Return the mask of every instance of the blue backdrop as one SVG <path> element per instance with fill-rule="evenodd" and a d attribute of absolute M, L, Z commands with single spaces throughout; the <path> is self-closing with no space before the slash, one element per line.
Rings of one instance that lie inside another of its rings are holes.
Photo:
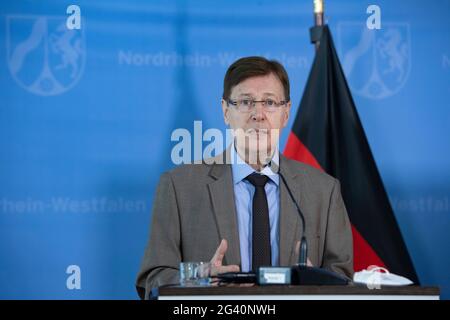
<path fill-rule="evenodd" d="M 134 284 L 148 235 L 153 197 L 160 174 L 171 167 L 170 152 L 175 143 L 169 138 L 175 128 L 193 129 L 193 120 L 203 120 L 203 130 L 214 128 L 224 129 L 220 106 L 223 76 L 230 63 L 241 56 L 262 55 L 282 61 L 290 75 L 294 116 L 315 54 L 307 30 L 312 24 L 312 0 L 268 1 L 86 1 L 20 1 L 1 1 L 0 13 L 0 298 L 137 298 Z M 371 1 L 329 0 L 326 4 L 326 15 L 366 133 L 405 240 L 422 284 L 439 285 L 445 298 L 450 298 L 450 253 L 448 249 L 450 224 L 450 85 L 450 2 L 446 0 Z M 370 32 L 365 28 L 366 10 L 371 3 L 381 7 L 381 30 Z M 81 30 L 68 31 L 65 25 L 66 9 L 71 3 L 81 7 Z M 81 271 L 81 289 L 69 290 L 66 284 L 69 265 L 78 265 Z M 284 131 L 281 142 L 283 149 L 289 129 Z"/>

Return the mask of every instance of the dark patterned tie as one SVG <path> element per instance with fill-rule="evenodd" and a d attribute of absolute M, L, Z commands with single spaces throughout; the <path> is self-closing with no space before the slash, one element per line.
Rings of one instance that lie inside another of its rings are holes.
<path fill-rule="evenodd" d="M 255 193 L 253 199 L 253 204 L 252 209 L 253 213 L 252 234 L 252 270 L 256 272 L 260 266 L 270 266 L 271 264 L 270 226 L 268 205 L 266 193 L 264 187 L 269 178 L 267 176 L 256 173 L 253 173 L 245 178 L 255 187 Z"/>

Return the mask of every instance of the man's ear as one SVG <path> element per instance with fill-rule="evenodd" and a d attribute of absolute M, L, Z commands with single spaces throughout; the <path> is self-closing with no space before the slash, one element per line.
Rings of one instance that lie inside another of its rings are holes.
<path fill-rule="evenodd" d="M 225 124 L 228 125 L 229 125 L 229 110 L 227 102 L 223 99 L 222 100 L 222 108 L 224 119 Z"/>
<path fill-rule="evenodd" d="M 283 124 L 283 129 L 288 123 L 290 114 L 291 106 L 291 101 L 289 101 L 286 106 L 284 112 L 285 110 L 283 117 L 284 115 Z"/>

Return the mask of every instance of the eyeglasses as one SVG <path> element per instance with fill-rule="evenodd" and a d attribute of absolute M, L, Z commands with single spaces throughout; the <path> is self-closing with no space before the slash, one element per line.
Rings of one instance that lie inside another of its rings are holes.
<path fill-rule="evenodd" d="M 260 100 L 260 101 L 248 98 L 244 98 L 246 99 L 233 100 L 229 99 L 228 98 L 227 103 L 232 105 L 236 107 L 240 112 L 248 112 L 252 110 L 252 109 L 256 107 L 256 103 L 261 103 L 264 108 L 265 111 L 269 112 L 273 112 L 278 111 L 281 107 L 286 105 L 289 101 L 290 100 L 286 101 L 283 100 L 278 102 L 272 99 L 268 98 L 269 99 Z"/>

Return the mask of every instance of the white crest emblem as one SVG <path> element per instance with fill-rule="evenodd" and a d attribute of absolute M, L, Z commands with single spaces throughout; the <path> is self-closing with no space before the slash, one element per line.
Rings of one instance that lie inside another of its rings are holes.
<path fill-rule="evenodd" d="M 67 30 L 66 23 L 67 17 L 24 16 L 8 15 L 6 19 L 6 36 L 7 62 L 11 75 L 20 86 L 33 93 L 44 96 L 58 95 L 72 88 L 78 81 L 83 73 L 85 62 L 85 47 L 83 30 Z"/>
<path fill-rule="evenodd" d="M 387 23 L 383 22 L 383 27 L 379 30 L 369 30 L 364 23 L 343 22 L 338 25 L 338 37 L 339 49 L 342 65 L 352 91 L 352 92 L 371 99 L 382 99 L 396 94 L 404 85 L 408 79 L 411 66 L 410 39 L 410 33 L 409 24 L 405 23 Z"/>

